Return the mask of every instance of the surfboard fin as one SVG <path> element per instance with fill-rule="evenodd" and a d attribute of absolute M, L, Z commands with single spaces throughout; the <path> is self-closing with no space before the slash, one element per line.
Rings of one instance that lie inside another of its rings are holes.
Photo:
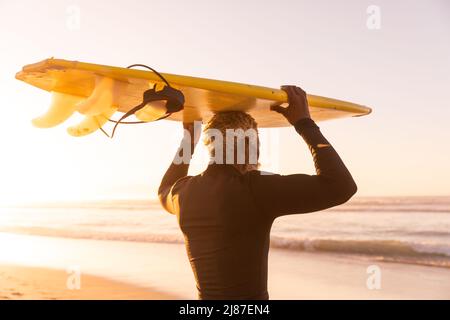
<path fill-rule="evenodd" d="M 85 98 L 77 96 L 56 92 L 52 92 L 52 101 L 50 107 L 46 113 L 32 120 L 32 124 L 36 127 L 41 128 L 50 128 L 56 126 L 60 124 L 69 118 L 77 109 L 77 104 L 85 100 Z"/>
<path fill-rule="evenodd" d="M 77 109 L 81 114 L 88 116 L 95 116 L 100 115 L 106 113 L 113 104 L 114 96 L 115 80 L 111 78 L 100 76 L 96 76 L 96 82 L 95 87 L 93 91 L 89 97 L 82 103 L 78 104 Z"/>
<path fill-rule="evenodd" d="M 164 101 L 156 101 L 149 104 L 148 104 L 140 110 L 136 111 L 134 115 L 135 115 L 137 119 L 141 121 L 148 122 L 154 121 L 162 117 L 167 113 L 166 102 Z"/>
<path fill-rule="evenodd" d="M 92 133 L 101 128 L 116 111 L 118 109 L 115 107 L 109 106 L 110 108 L 103 113 L 99 115 L 91 116 L 86 116 L 81 122 L 76 125 L 70 127 L 66 130 L 71 136 L 78 137 L 85 136 Z"/>

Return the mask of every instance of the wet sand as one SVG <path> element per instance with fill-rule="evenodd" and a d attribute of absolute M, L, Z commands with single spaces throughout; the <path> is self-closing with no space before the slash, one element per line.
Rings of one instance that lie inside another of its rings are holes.
<path fill-rule="evenodd" d="M 0 300 L 18 299 L 33 300 L 91 300 L 95 299 L 108 300 L 124 299 L 137 300 L 151 300 L 174 299 L 175 297 L 171 295 L 158 292 L 152 289 L 139 287 L 125 283 L 91 275 L 82 275 L 78 278 L 73 278 L 77 272 L 34 267 L 29 267 L 13 265 L 0 265 Z"/>

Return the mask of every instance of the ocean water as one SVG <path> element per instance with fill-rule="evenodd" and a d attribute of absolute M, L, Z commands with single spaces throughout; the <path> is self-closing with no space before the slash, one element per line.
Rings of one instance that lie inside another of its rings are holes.
<path fill-rule="evenodd" d="M 428 265 L 450 268 L 450 197 L 432 197 L 372 198 L 356 198 L 344 205 L 321 212 L 286 216 L 277 219 L 272 227 L 271 246 L 290 250 L 351 255 L 379 260 Z M 10 207 L 0 207 L 0 232 L 7 232 L 60 237 L 149 242 L 183 243 L 183 237 L 178 228 L 175 216 L 165 213 L 157 201 L 145 200 L 119 200 L 114 201 L 79 202 L 75 203 L 55 203 Z"/>

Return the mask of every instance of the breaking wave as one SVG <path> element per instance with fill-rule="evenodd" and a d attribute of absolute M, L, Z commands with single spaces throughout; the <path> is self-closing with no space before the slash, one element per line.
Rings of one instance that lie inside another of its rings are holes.
<path fill-rule="evenodd" d="M 450 247 L 445 245 L 389 240 L 323 239 L 300 239 L 286 238 L 278 236 L 271 236 L 271 247 L 295 251 L 338 254 L 363 256 L 382 261 L 417 264 L 443 267 L 450 268 Z M 119 241 L 128 241 L 158 243 L 183 243 L 184 239 L 181 233 L 177 234 L 120 233 L 102 232 L 96 231 L 59 229 L 36 227 L 14 227 L 8 228 L 2 227 L 0 232 L 11 232 L 25 234 L 69 238 L 102 240 Z"/>

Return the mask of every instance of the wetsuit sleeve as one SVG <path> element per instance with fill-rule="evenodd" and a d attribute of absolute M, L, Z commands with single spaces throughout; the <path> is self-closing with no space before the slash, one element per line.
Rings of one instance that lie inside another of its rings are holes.
<path fill-rule="evenodd" d="M 256 202 L 262 210 L 274 218 L 282 215 L 311 212 L 326 209 L 343 203 L 350 199 L 352 195 L 356 193 L 357 187 L 351 175 L 335 150 L 322 134 L 314 121 L 309 119 L 302 119 L 294 126 L 297 132 L 301 135 L 311 151 L 317 175 L 296 174 L 290 175 L 265 175 L 260 173 L 252 176 L 251 181 L 251 189 Z"/>
<path fill-rule="evenodd" d="M 190 178 L 187 174 L 189 168 L 189 164 L 184 163 L 176 164 L 172 162 L 165 174 L 161 182 L 158 192 L 159 199 L 164 209 L 170 213 L 175 214 L 177 209 L 174 200 L 181 186 L 186 180 Z"/>

